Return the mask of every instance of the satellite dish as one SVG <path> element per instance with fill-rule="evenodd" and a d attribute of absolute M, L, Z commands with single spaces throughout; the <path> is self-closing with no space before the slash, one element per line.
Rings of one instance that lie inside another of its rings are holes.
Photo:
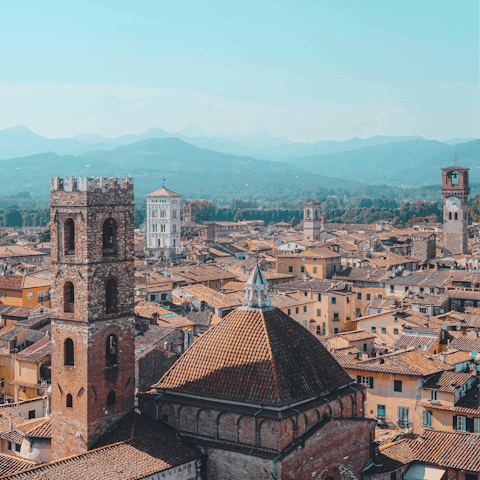
<path fill-rule="evenodd" d="M 406 434 L 409 433 L 409 430 L 406 426 L 404 429 L 404 433 Z"/>
<path fill-rule="evenodd" d="M 480 365 L 477 365 L 476 369 L 478 369 L 476 370 L 480 372 Z"/>
<path fill-rule="evenodd" d="M 457 325 L 456 328 L 457 331 L 460 330 L 460 325 Z"/>
<path fill-rule="evenodd" d="M 441 329 L 442 327 L 442 330 L 446 331 L 444 330 L 447 330 L 447 325 L 443 324 L 445 325 L 442 325 Z"/>
<path fill-rule="evenodd" d="M 474 361 L 477 358 L 478 354 L 479 353 L 475 350 L 474 349 L 471 353 L 470 351 L 470 356 Z"/>
<path fill-rule="evenodd" d="M 427 346 L 426 345 L 422 345 L 421 349 L 424 351 L 428 350 L 427 349 Z"/>
<path fill-rule="evenodd" d="M 445 313 L 443 309 L 441 309 L 440 311 L 440 315 L 441 314 Z"/>

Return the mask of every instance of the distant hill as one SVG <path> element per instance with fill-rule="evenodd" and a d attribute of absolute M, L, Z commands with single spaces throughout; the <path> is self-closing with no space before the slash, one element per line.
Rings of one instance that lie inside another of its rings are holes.
<path fill-rule="evenodd" d="M 442 142 L 451 145 L 456 145 L 462 143 L 466 143 L 471 141 L 478 140 L 477 138 L 455 138 Z"/>
<path fill-rule="evenodd" d="M 460 165 L 474 169 L 472 173 L 478 172 L 479 156 L 478 140 L 452 146 L 433 140 L 416 140 L 375 146 L 371 146 L 345 152 L 296 158 L 288 161 L 293 165 L 303 168 L 315 173 L 344 178 L 370 184 L 415 185 L 436 184 L 440 182 L 439 168 L 455 164 L 455 153 L 457 153 Z"/>
<path fill-rule="evenodd" d="M 168 187 L 186 196 L 210 198 L 214 195 L 224 195 L 229 198 L 246 193 L 255 198 L 261 198 L 266 190 L 271 191 L 287 192 L 292 190 L 301 191 L 306 188 L 314 189 L 320 186 L 331 188 L 354 188 L 363 186 L 358 182 L 312 174 L 300 168 L 285 163 L 259 160 L 248 157 L 242 157 L 201 149 L 175 138 L 150 139 L 119 147 L 111 151 L 94 150 L 77 156 L 70 155 L 60 156 L 52 152 L 0 161 L 0 189 L 4 194 L 15 193 L 20 188 L 33 194 L 48 194 L 50 176 L 135 176 L 136 193 L 137 197 L 159 188 L 163 177 L 167 178 Z"/>

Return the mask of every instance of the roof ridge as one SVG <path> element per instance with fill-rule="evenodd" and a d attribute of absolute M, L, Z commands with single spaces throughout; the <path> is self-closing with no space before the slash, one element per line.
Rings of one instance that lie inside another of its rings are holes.
<path fill-rule="evenodd" d="M 267 347 L 269 354 L 272 371 L 273 377 L 274 387 L 276 399 L 279 404 L 281 403 L 281 393 L 279 387 L 279 382 L 274 359 L 272 347 L 271 346 L 270 337 L 266 323 L 264 313 L 262 309 L 261 311 L 262 324 L 265 332 L 267 343 Z"/>

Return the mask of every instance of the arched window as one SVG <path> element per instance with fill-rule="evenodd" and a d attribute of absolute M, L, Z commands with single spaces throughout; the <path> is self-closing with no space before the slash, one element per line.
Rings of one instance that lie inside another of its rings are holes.
<path fill-rule="evenodd" d="M 71 255 L 75 254 L 75 224 L 72 218 L 67 218 L 64 225 L 64 247 L 66 255 Z"/>
<path fill-rule="evenodd" d="M 117 246 L 117 222 L 112 218 L 108 218 L 103 225 L 103 249 L 115 249 Z"/>
<path fill-rule="evenodd" d="M 113 279 L 109 279 L 106 284 L 106 313 L 109 314 L 117 312 L 117 282 Z"/>
<path fill-rule="evenodd" d="M 459 213 L 455 212 L 454 219 L 457 220 L 458 218 L 458 214 Z"/>
<path fill-rule="evenodd" d="M 64 343 L 64 365 L 70 366 L 74 366 L 75 365 L 74 360 L 74 343 L 72 339 L 68 338 L 67 338 Z"/>
<path fill-rule="evenodd" d="M 74 287 L 73 283 L 69 281 L 67 281 L 64 285 L 64 312 L 74 313 L 74 304 L 75 300 Z"/>
<path fill-rule="evenodd" d="M 71 394 L 67 394 L 66 399 L 66 407 L 68 408 L 72 408 L 73 406 L 73 399 Z"/>
<path fill-rule="evenodd" d="M 108 367 L 112 367 L 117 365 L 118 350 L 117 347 L 117 338 L 116 336 L 112 334 L 107 338 L 106 345 L 106 366 Z"/>
<path fill-rule="evenodd" d="M 176 241 L 177 240 L 173 239 L 173 244 L 174 248 L 176 245 Z"/>
<path fill-rule="evenodd" d="M 116 401 L 116 395 L 114 391 L 110 391 L 107 397 L 107 405 L 115 405 Z"/>

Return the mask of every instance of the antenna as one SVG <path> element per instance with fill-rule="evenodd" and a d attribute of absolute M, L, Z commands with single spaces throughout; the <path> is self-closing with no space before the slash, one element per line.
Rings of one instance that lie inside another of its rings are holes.
<path fill-rule="evenodd" d="M 460 325 L 457 325 L 456 328 L 457 331 L 460 330 L 461 326 L 460 328 Z"/>
<path fill-rule="evenodd" d="M 441 328 L 443 329 L 441 330 L 445 330 L 443 331 L 447 330 L 447 325 L 443 324 Z"/>

